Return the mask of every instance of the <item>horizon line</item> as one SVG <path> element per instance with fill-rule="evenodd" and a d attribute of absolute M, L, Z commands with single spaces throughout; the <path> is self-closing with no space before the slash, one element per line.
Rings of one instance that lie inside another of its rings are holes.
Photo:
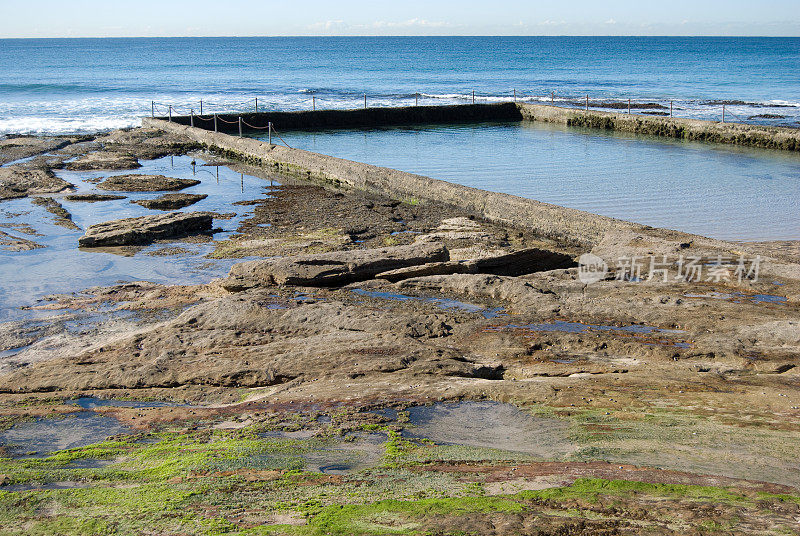
<path fill-rule="evenodd" d="M 6 37 L 0 36 L 0 40 L 33 40 L 56 39 L 174 39 L 249 38 L 388 38 L 448 38 L 469 37 L 476 38 L 480 37 L 493 38 L 561 38 L 565 37 L 642 38 L 728 38 L 799 39 L 800 35 L 743 35 L 735 34 L 727 35 L 705 34 L 683 35 L 615 34 L 561 34 L 557 35 L 539 34 L 531 35 L 522 34 L 508 35 L 486 34 L 442 34 L 432 35 L 416 34 L 392 35 L 370 34 L 339 34 L 333 35 L 311 34 L 297 34 L 293 35 L 169 35 L 147 36 L 62 36 Z"/>

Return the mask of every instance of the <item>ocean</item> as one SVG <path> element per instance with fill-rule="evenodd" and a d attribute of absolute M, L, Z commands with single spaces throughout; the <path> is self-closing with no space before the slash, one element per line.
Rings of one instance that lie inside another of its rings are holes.
<path fill-rule="evenodd" d="M 259 109 L 294 110 L 316 108 L 353 108 L 363 106 L 365 93 L 370 106 L 396 106 L 414 104 L 446 104 L 472 102 L 493 102 L 513 99 L 550 102 L 564 106 L 581 105 L 588 94 L 593 104 L 624 107 L 629 99 L 663 106 L 640 111 L 663 113 L 672 101 L 675 115 L 719 120 L 724 102 L 728 119 L 800 127 L 800 38 L 558 37 L 324 37 L 260 38 L 0 39 L 0 133 L 82 133 L 138 125 L 141 117 L 151 113 L 153 101 L 159 103 L 157 111 L 164 114 L 171 104 L 177 113 L 199 112 L 202 99 L 203 112 L 253 110 L 257 97 Z"/>

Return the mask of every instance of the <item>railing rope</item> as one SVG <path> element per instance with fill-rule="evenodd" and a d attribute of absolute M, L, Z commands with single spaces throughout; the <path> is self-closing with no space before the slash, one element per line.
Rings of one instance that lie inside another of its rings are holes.
<path fill-rule="evenodd" d="M 652 104 L 654 101 L 608 97 L 612 102 L 607 102 L 600 98 L 593 102 L 589 93 L 579 98 L 566 96 L 560 98 L 559 106 L 581 109 L 588 114 L 590 109 L 609 110 L 615 113 L 624 113 L 625 109 L 630 116 L 636 109 L 636 115 L 660 115 L 674 118 L 677 111 L 679 117 L 693 117 L 714 120 L 717 106 L 721 106 L 721 116 L 715 116 L 721 123 L 740 122 L 753 125 L 755 117 L 743 119 L 731 111 L 729 104 L 736 101 L 680 101 L 676 104 L 673 100 L 656 99 L 657 104 Z M 249 116 L 254 109 L 256 113 L 265 113 L 259 106 L 259 96 L 242 103 L 224 104 L 210 102 L 204 99 L 199 100 L 199 115 L 195 111 L 195 107 L 187 105 L 163 103 L 151 100 L 151 118 L 161 117 L 171 122 L 180 121 L 193 127 L 200 121 L 214 121 L 214 131 L 219 132 L 219 121 L 230 124 L 238 124 L 242 114 Z M 549 99 L 551 105 L 555 105 L 555 91 L 551 91 L 546 95 L 528 95 L 513 88 L 500 94 L 505 102 L 545 102 Z M 475 89 L 468 94 L 461 94 L 454 96 L 430 97 L 433 98 L 449 98 L 476 104 L 480 95 Z M 203 112 L 209 105 L 222 107 L 223 111 L 209 112 L 209 117 L 204 117 Z M 302 101 L 306 106 L 309 102 L 316 113 L 316 95 L 312 93 L 312 98 Z M 426 94 L 414 92 L 414 106 L 420 106 L 420 98 Z M 369 93 L 363 93 L 364 105 L 365 110 L 369 108 Z M 231 122 L 224 119 L 221 114 L 237 117 L 237 121 Z M 400 105 L 405 107 L 410 94 L 401 99 Z M 241 129 L 246 125 L 255 128 L 267 129 L 269 127 L 253 127 L 242 120 Z M 482 98 L 495 99 L 491 94 L 485 94 Z M 239 110 L 224 111 L 240 106 Z M 661 111 L 649 111 L 656 108 Z M 178 118 L 173 117 L 177 111 Z M 248 108 L 251 103 L 254 107 Z"/>

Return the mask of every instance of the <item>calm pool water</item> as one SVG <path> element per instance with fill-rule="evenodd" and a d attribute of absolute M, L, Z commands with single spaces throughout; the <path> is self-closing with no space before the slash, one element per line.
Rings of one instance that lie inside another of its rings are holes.
<path fill-rule="evenodd" d="M 739 148 L 531 123 L 488 124 L 380 129 L 281 133 L 289 146 L 372 164 L 389 167 L 488 190 L 502 192 L 646 224 L 731 240 L 759 240 L 800 239 L 800 155 L 784 152 Z"/>

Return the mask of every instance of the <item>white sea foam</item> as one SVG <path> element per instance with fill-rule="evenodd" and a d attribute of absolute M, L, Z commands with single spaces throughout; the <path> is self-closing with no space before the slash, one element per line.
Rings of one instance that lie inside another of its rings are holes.
<path fill-rule="evenodd" d="M 31 134 L 35 135 L 56 134 L 92 133 L 136 126 L 141 125 L 141 117 L 108 116 L 61 118 L 34 116 L 0 119 L 0 133 Z"/>

